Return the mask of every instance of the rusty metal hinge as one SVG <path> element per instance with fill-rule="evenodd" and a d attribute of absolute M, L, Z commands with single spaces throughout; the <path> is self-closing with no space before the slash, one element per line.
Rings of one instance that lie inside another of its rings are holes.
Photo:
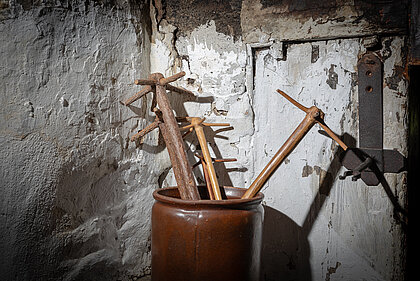
<path fill-rule="evenodd" d="M 369 186 L 377 186 L 380 182 L 380 175 L 377 173 L 398 173 L 406 169 L 406 158 L 396 150 L 387 150 L 383 149 L 383 65 L 380 59 L 372 52 L 368 52 L 358 61 L 358 84 L 359 118 L 359 148 L 348 149 L 342 157 L 343 166 L 348 169 L 339 179 L 344 179 L 348 176 L 352 175 L 352 180 L 356 181 L 359 177 Z"/>

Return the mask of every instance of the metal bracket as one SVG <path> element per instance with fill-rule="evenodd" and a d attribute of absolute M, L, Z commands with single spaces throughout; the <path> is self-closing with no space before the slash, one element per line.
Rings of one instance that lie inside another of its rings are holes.
<path fill-rule="evenodd" d="M 372 52 L 368 52 L 358 61 L 358 79 L 359 123 L 359 144 L 360 148 L 355 148 L 347 150 L 342 158 L 342 162 L 345 168 L 349 169 L 340 179 L 346 178 L 346 176 L 353 175 L 352 179 L 355 180 L 360 177 L 368 186 L 377 186 L 380 182 L 377 173 L 398 173 L 406 169 L 406 161 L 405 157 L 395 150 L 383 150 L 383 65 L 380 59 Z"/>

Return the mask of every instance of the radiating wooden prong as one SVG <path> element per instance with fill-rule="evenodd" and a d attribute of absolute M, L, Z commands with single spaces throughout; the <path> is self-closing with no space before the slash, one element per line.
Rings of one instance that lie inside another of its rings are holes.
<path fill-rule="evenodd" d="M 180 128 L 181 131 L 189 129 L 195 126 L 201 125 L 204 121 L 207 118 L 203 118 L 190 124 Z M 190 120 L 195 120 L 199 118 L 197 117 L 185 117 L 188 122 L 190 122 Z"/>
<path fill-rule="evenodd" d="M 218 163 L 216 162 L 233 162 L 238 160 L 235 158 L 227 158 L 225 159 L 214 159 L 213 158 L 214 162 Z"/>
<path fill-rule="evenodd" d="M 178 129 L 181 131 L 189 130 L 190 129 L 194 127 L 194 125 L 193 124 L 189 124 L 189 125 L 184 126 Z"/>
<path fill-rule="evenodd" d="M 211 158 L 213 162 L 217 162 L 215 163 L 222 162 L 233 162 L 238 160 L 235 158 L 231 158 L 221 159 Z M 200 159 L 204 159 L 203 156 L 197 153 L 194 153 L 195 156 Z M 199 162 L 197 162 L 197 163 L 192 166 L 195 167 L 201 163 Z"/>
<path fill-rule="evenodd" d="M 231 125 L 228 123 L 202 123 L 203 126 L 225 126 L 229 127 Z"/>
<path fill-rule="evenodd" d="M 188 122 L 187 117 L 175 117 L 176 121 L 179 122 Z"/>
<path fill-rule="evenodd" d="M 309 108 L 306 107 L 299 103 L 288 95 L 282 91 L 278 89 L 277 90 L 278 94 L 279 93 L 289 101 L 297 107 L 306 113 L 308 112 Z"/>
<path fill-rule="evenodd" d="M 327 126 L 323 120 L 318 120 L 318 122 L 320 125 L 328 135 L 340 145 L 345 152 L 348 148 L 348 147 L 333 131 Z"/>
<path fill-rule="evenodd" d="M 147 86 L 124 102 L 124 103 L 126 106 L 129 105 L 142 97 L 146 94 L 153 90 L 152 87 L 153 86 L 148 85 Z"/>
<path fill-rule="evenodd" d="M 134 83 L 137 85 L 155 85 L 156 83 L 156 81 L 151 79 L 136 79 Z"/>
<path fill-rule="evenodd" d="M 182 94 L 186 94 L 195 96 L 196 95 L 192 92 L 183 88 L 175 86 L 168 84 L 167 83 L 166 88 L 167 90 L 176 92 Z"/>
<path fill-rule="evenodd" d="M 185 76 L 186 73 L 183 71 L 180 72 L 174 75 L 164 78 L 159 79 L 159 84 L 161 85 L 165 85 L 169 83 L 173 82 L 182 77 Z"/>
<path fill-rule="evenodd" d="M 183 134 L 182 137 L 183 139 L 187 136 L 192 132 L 193 132 L 193 128 L 191 127 L 188 131 Z"/>
<path fill-rule="evenodd" d="M 144 136 L 152 131 L 158 127 L 160 123 L 160 120 L 156 119 L 155 121 L 142 130 L 137 133 L 131 137 L 131 141 L 133 142 L 139 138 L 143 137 Z"/>
<path fill-rule="evenodd" d="M 203 118 L 201 119 L 197 122 L 194 123 L 194 125 L 202 125 L 202 124 L 206 119 L 207 118 Z M 188 120 L 188 117 L 187 118 Z"/>

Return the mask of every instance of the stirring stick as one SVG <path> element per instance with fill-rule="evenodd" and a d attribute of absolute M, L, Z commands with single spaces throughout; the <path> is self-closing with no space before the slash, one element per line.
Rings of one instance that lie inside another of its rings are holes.
<path fill-rule="evenodd" d="M 138 136 L 143 136 L 155 128 L 159 127 L 166 144 L 167 149 L 170 157 L 174 173 L 181 199 L 190 200 L 200 200 L 199 194 L 192 171 L 192 167 L 188 161 L 182 137 L 170 103 L 166 93 L 167 90 L 173 91 L 184 94 L 193 94 L 184 89 L 167 84 L 173 82 L 185 75 L 185 72 L 181 72 L 166 78 L 160 73 L 151 74 L 147 79 L 139 79 L 134 82 L 137 84 L 146 86 L 142 90 L 127 100 L 124 104 L 129 105 L 150 92 L 154 93 L 152 104 L 153 109 L 156 103 L 160 108 L 154 112 L 160 114 L 159 121 L 156 121 L 134 136 L 134 141 Z"/>
<path fill-rule="evenodd" d="M 177 119 L 180 121 L 186 120 L 184 121 L 190 122 L 190 124 L 181 128 L 181 130 L 187 130 L 191 128 L 194 128 L 202 151 L 205 164 L 207 168 L 209 178 L 212 189 L 212 191 L 215 200 L 222 200 L 222 197 L 215 170 L 212 161 L 205 136 L 203 128 L 205 126 L 230 126 L 230 124 L 224 123 L 204 123 L 205 118 L 191 117 L 186 117 L 185 119 L 179 118 Z"/>
<path fill-rule="evenodd" d="M 295 130 L 264 168 L 246 191 L 242 197 L 244 199 L 252 198 L 260 191 L 262 187 L 272 174 L 290 153 L 298 144 L 315 123 L 319 123 L 324 130 L 345 150 L 348 148 L 329 128 L 324 121 L 324 114 L 320 109 L 315 106 L 308 108 L 302 105 L 280 90 L 276 90 L 279 93 L 297 107 L 306 113 L 305 117 Z"/>

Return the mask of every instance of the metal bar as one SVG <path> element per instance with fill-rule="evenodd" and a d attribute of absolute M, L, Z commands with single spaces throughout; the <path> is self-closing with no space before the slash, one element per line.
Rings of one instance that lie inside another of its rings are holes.
<path fill-rule="evenodd" d="M 383 106 L 382 63 L 378 57 L 372 53 L 367 53 L 358 61 L 358 75 L 359 127 L 359 148 L 374 148 L 383 149 Z"/>

